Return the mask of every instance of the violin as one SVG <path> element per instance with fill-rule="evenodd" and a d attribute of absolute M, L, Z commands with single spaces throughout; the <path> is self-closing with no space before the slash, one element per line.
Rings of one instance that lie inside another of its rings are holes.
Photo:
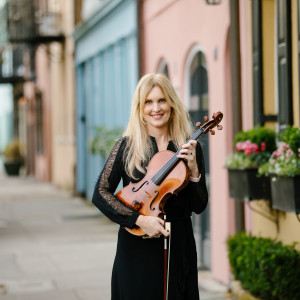
<path fill-rule="evenodd" d="M 181 148 L 175 153 L 168 150 L 161 151 L 154 155 L 146 168 L 147 172 L 144 178 L 137 183 L 131 183 L 119 191 L 116 195 L 117 198 L 122 201 L 125 205 L 130 207 L 141 214 L 147 216 L 154 216 L 162 218 L 165 214 L 164 210 L 164 206 L 168 198 L 173 194 L 177 195 L 189 182 L 190 171 L 185 160 L 177 157 L 181 149 Z M 199 128 L 186 143 L 187 143 L 191 140 L 197 140 L 201 135 L 210 132 L 213 136 L 215 133 L 213 129 L 216 125 L 218 130 L 222 129 L 222 125 L 219 125 L 223 117 L 223 113 L 219 112 L 213 114 L 212 119 L 208 121 L 206 116 L 203 120 L 208 122 L 202 125 L 198 121 L 195 125 Z M 127 231 L 137 236 L 146 236 L 140 226 L 132 229 L 126 228 Z"/>

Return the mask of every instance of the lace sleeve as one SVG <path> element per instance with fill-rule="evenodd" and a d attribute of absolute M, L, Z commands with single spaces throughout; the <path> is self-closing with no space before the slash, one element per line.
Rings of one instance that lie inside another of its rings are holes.
<path fill-rule="evenodd" d="M 114 193 L 121 179 L 123 167 L 122 157 L 124 146 L 125 139 L 123 138 L 118 140 L 111 152 L 103 169 L 96 183 L 92 200 L 93 204 L 105 215 L 111 220 L 125 227 L 132 228 L 135 226 L 136 219 L 138 218 L 139 214 L 123 204 L 122 202 L 115 197 Z"/>
<path fill-rule="evenodd" d="M 197 141 L 196 152 L 196 157 L 199 173 L 200 171 L 201 177 L 199 182 L 189 182 L 186 188 L 187 190 L 191 210 L 198 214 L 202 212 L 206 208 L 208 201 L 208 194 L 206 185 L 205 170 L 205 166 L 203 152 L 201 147 L 199 143 Z"/>

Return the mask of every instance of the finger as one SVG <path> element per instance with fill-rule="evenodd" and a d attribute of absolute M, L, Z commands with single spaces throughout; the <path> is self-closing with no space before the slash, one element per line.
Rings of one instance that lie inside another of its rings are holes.
<path fill-rule="evenodd" d="M 164 220 L 163 220 L 159 218 L 158 218 L 160 223 L 162 226 L 160 229 L 160 233 L 167 237 L 168 236 L 171 234 L 166 230 L 165 230 L 164 226 L 165 224 Z"/>
<path fill-rule="evenodd" d="M 189 148 L 189 144 L 187 143 L 188 144 L 184 144 L 180 147 L 183 149 Z"/>
<path fill-rule="evenodd" d="M 163 219 L 162 221 L 162 219 L 158 217 L 157 220 L 158 220 L 160 224 L 164 226 L 165 223 Z"/>
<path fill-rule="evenodd" d="M 186 148 L 188 149 L 182 149 L 179 154 L 182 155 L 183 155 L 186 157 L 184 158 L 188 158 L 188 156 L 192 156 L 194 152 L 193 153 L 193 149 L 192 149 Z"/>
<path fill-rule="evenodd" d="M 170 232 L 169 232 L 163 228 L 162 227 L 160 231 L 162 235 L 163 234 L 166 238 L 167 237 L 170 235 Z"/>
<path fill-rule="evenodd" d="M 194 149 L 196 147 L 197 141 L 195 140 L 190 140 L 189 143 Z"/>

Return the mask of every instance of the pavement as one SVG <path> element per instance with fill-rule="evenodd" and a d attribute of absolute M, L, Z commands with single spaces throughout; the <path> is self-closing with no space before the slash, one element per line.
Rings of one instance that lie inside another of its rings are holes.
<path fill-rule="evenodd" d="M 110 282 L 111 272 L 116 246 L 118 226 L 99 213 L 97 209 L 88 201 L 73 195 L 67 191 L 58 189 L 49 183 L 40 182 L 30 177 L 8 177 L 0 171 L 0 300 L 110 300 Z M 227 288 L 213 279 L 210 271 L 199 271 L 199 284 L 201 300 L 218 300 L 229 299 L 226 292 Z"/>

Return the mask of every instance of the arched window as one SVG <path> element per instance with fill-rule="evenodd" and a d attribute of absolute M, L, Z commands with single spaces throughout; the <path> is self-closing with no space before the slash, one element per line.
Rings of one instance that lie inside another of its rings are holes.
<path fill-rule="evenodd" d="M 165 59 L 162 59 L 159 64 L 158 69 L 158 73 L 165 74 L 168 78 L 169 76 L 169 74 L 168 65 Z"/>
<path fill-rule="evenodd" d="M 188 81 L 188 108 L 192 119 L 194 123 L 198 121 L 203 122 L 204 116 L 208 116 L 209 108 L 208 87 L 207 70 L 205 57 L 202 51 L 197 51 L 193 56 L 189 67 L 188 76 L 189 80 Z M 207 164 L 206 168 L 206 172 L 209 173 L 208 139 L 208 135 L 202 137 L 202 145 L 205 157 L 205 161 Z"/>

